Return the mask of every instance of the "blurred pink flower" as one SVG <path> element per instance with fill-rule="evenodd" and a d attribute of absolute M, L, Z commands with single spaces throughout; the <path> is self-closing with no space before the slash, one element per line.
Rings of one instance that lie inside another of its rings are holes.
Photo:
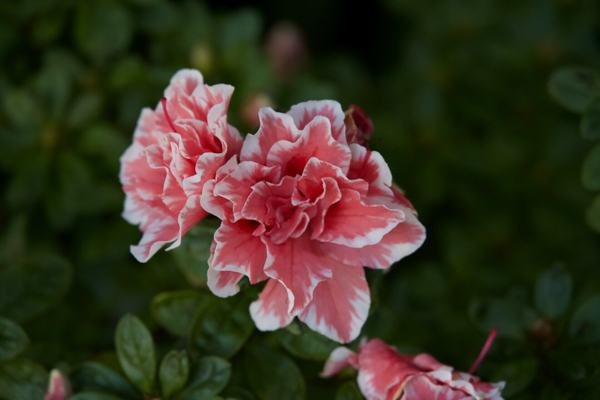
<path fill-rule="evenodd" d="M 275 24 L 269 31 L 267 35 L 265 47 L 276 77 L 281 81 L 285 82 L 293 80 L 299 73 L 307 60 L 307 48 L 303 32 L 297 25 L 289 21 L 283 21 Z"/>
<path fill-rule="evenodd" d="M 45 395 L 44 400 L 64 400 L 71 396 L 72 393 L 70 384 L 67 378 L 57 369 L 53 369 L 51 372 L 48 386 L 47 391 Z"/>
<path fill-rule="evenodd" d="M 247 136 L 242 147 L 239 165 L 233 158 L 217 172 L 216 177 L 205 185 L 201 202 L 204 209 L 221 218 L 223 222 L 215 235 L 213 254 L 209 262 L 208 285 L 215 294 L 225 297 L 238 293 L 237 282 L 246 274 L 252 284 L 269 279 L 259 298 L 249 309 L 257 327 L 262 330 L 274 330 L 288 325 L 296 315 L 311 328 L 337 341 L 348 342 L 357 337 L 368 315 L 371 297 L 362 266 L 384 269 L 417 249 L 425 238 L 425 230 L 418 220 L 412 206 L 401 193 L 393 189 L 391 172 L 380 154 L 369 150 L 357 143 L 347 144 L 344 112 L 336 101 L 310 101 L 293 106 L 287 114 L 279 113 L 267 107 L 260 110 L 260 128 L 256 134 Z"/>
<path fill-rule="evenodd" d="M 378 339 L 374 339 L 365 344 L 361 344 L 357 354 L 344 347 L 340 347 L 334 350 L 327 361 L 321 376 L 328 377 L 334 375 L 347 366 L 352 366 L 358 370 L 358 382 L 361 392 L 369 400 L 502 400 L 501 393 L 505 383 L 490 383 L 480 382 L 479 378 L 468 373 L 454 371 L 452 367 L 440 363 L 428 354 L 420 354 L 416 356 L 410 356 L 399 354 L 394 347 L 387 346 L 384 342 Z M 484 349 L 483 355 L 492 342 L 488 340 Z"/>
<path fill-rule="evenodd" d="M 139 225 L 143 235 L 139 244 L 131 246 L 131 252 L 141 262 L 145 262 L 166 243 L 173 242 L 169 249 L 179 246 L 183 234 L 208 214 L 199 206 L 204 184 L 214 178 L 216 171 L 241 149 L 242 139 L 238 131 L 227 123 L 227 109 L 234 88 L 228 85 L 218 85 L 210 86 L 203 84 L 203 77 L 198 70 L 180 70 L 172 78 L 164 93 L 164 97 L 154 110 L 146 108 L 142 111 L 135 130 L 132 144 L 121 157 L 120 179 L 126 194 L 123 216 L 129 223 Z"/>

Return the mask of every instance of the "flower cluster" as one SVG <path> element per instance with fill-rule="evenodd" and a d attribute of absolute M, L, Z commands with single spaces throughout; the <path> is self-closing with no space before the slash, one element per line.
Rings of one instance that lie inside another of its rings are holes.
<path fill-rule="evenodd" d="M 373 339 L 366 343 L 362 343 L 357 354 L 344 347 L 339 347 L 333 351 L 325 365 L 322 376 L 327 377 L 334 375 L 347 366 L 351 366 L 358 370 L 358 382 L 361 392 L 369 400 L 502 400 L 501 393 L 505 383 L 490 383 L 480 382 L 479 378 L 471 374 L 491 344 L 495 332 L 493 332 L 480 357 L 469 373 L 454 371 L 452 367 L 442 364 L 428 354 L 420 354 L 416 356 L 409 356 L 398 353 L 395 348 L 389 346 L 379 339 Z"/>
<path fill-rule="evenodd" d="M 259 330 L 273 330 L 288 325 L 296 316 L 313 329 L 337 341 L 347 343 L 356 338 L 369 313 L 370 295 L 363 267 L 385 269 L 416 250 L 425 239 L 425 232 L 411 203 L 392 184 L 391 172 L 380 154 L 365 147 L 373 126 L 369 118 L 356 105 L 344 113 L 339 103 L 332 101 L 310 101 L 292 106 L 288 113 L 279 113 L 267 107 L 259 111 L 260 126 L 256 134 L 250 134 L 243 140 L 236 129 L 227 124 L 227 107 L 234 88 L 226 85 L 206 86 L 199 71 L 183 70 L 175 75 L 155 111 L 143 110 L 134 135 L 134 142 L 122 157 L 121 180 L 126 196 L 124 216 L 132 224 L 139 224 L 143 234 L 142 241 L 131 249 L 138 260 L 146 261 L 164 244 L 172 242 L 170 249 L 178 246 L 184 233 L 209 213 L 221 219 L 221 227 L 216 231 L 209 261 L 208 286 L 217 296 L 226 297 L 238 293 L 238 281 L 246 275 L 251 284 L 267 281 L 257 301 L 251 304 L 250 312 Z"/>

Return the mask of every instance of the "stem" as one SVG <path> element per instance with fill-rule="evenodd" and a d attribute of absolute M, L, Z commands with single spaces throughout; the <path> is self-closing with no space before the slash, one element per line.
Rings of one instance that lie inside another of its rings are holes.
<path fill-rule="evenodd" d="M 490 330 L 490 334 L 481 351 L 479 355 L 474 363 L 470 369 L 468 373 L 472 375 L 486 355 L 493 342 L 498 330 L 495 328 Z"/>

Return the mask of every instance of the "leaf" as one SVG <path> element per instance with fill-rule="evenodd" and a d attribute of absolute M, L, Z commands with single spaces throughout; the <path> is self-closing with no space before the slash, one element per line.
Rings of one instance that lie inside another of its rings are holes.
<path fill-rule="evenodd" d="M 306 398 L 306 389 L 304 379 L 299 369 L 292 360 L 278 352 L 270 348 L 264 347 L 248 346 L 244 355 L 243 361 L 247 379 L 251 388 L 260 400 L 277 400 L 281 399 L 300 400 Z"/>
<path fill-rule="evenodd" d="M 70 378 L 74 391 L 78 392 L 82 391 L 89 392 L 100 392 L 113 395 L 122 398 L 134 400 L 138 400 L 142 397 L 131 385 L 125 378 L 113 370 L 95 362 L 85 362 L 71 374 Z"/>
<path fill-rule="evenodd" d="M 12 266 L 0 266 L 0 314 L 17 322 L 22 322 L 44 311 L 55 304 L 63 297 L 70 285 L 72 272 L 70 264 L 62 258 L 53 254 L 39 253 L 31 256 L 23 262 Z"/>
<path fill-rule="evenodd" d="M 595 191 L 600 190 L 600 144 L 597 144 L 590 152 L 584 161 L 582 169 L 582 181 L 584 186 L 589 190 Z"/>
<path fill-rule="evenodd" d="M 18 358 L 11 360 L 0 362 L 0 399 L 7 400 L 39 400 L 43 398 L 45 393 L 48 382 L 48 373 L 39 365 L 25 359 Z"/>
<path fill-rule="evenodd" d="M 595 231 L 600 233 L 600 196 L 597 196 L 593 201 L 589 208 L 587 209 L 586 216 L 586 220 L 589 226 Z"/>
<path fill-rule="evenodd" d="M 364 399 L 360 392 L 358 386 L 353 382 L 346 382 L 340 386 L 336 393 L 334 400 L 362 400 Z"/>
<path fill-rule="evenodd" d="M 101 111 L 103 100 L 102 95 L 97 92 L 90 92 L 79 95 L 72 103 L 67 118 L 67 125 L 72 129 L 80 129 L 90 124 L 93 120 Z"/>
<path fill-rule="evenodd" d="M 209 302 L 210 297 L 200 292 L 191 290 L 183 290 L 174 292 L 165 292 L 154 297 L 150 307 L 153 316 L 158 323 L 172 334 L 178 336 L 188 336 L 194 319 L 200 308 Z"/>
<path fill-rule="evenodd" d="M 535 293 L 535 303 L 538 310 L 545 316 L 551 319 L 555 319 L 564 313 L 570 301 L 572 289 L 572 277 L 560 267 L 555 267 L 540 275 L 536 282 Z"/>
<path fill-rule="evenodd" d="M 206 306 L 199 311 L 193 323 L 190 335 L 190 349 L 201 354 L 216 355 L 227 359 L 239 351 L 254 329 L 254 323 L 249 314 L 249 305 L 252 300 L 252 290 L 246 290 L 243 294 L 226 299 L 215 298 Z"/>
<path fill-rule="evenodd" d="M 185 351 L 179 351 L 173 350 L 166 354 L 161 363 L 159 370 L 159 377 L 163 396 L 167 398 L 184 386 L 189 376 L 190 365 L 189 364 L 189 359 Z"/>
<path fill-rule="evenodd" d="M 93 392 L 83 392 L 76 394 L 74 396 L 67 398 L 70 400 L 120 400 L 119 398 L 109 394 Z"/>
<path fill-rule="evenodd" d="M 97 62 L 103 63 L 107 58 L 118 54 L 125 50 L 131 42 L 133 30 L 133 23 L 131 17 L 128 12 L 119 2 L 110 0 L 89 0 L 91 1 L 78 2 L 78 7 L 75 19 L 75 30 L 74 28 L 75 42 L 81 51 Z"/>
<path fill-rule="evenodd" d="M 585 111 L 582 117 L 580 125 L 580 131 L 582 136 L 586 139 L 591 140 L 595 140 L 600 139 L 600 100 L 594 100 Z"/>
<path fill-rule="evenodd" d="M 305 327 L 298 333 L 294 333 L 287 329 L 279 329 L 275 333 L 283 347 L 294 356 L 304 359 L 319 361 L 326 360 L 334 349 L 338 347 L 339 344 L 316 332 Z"/>
<path fill-rule="evenodd" d="M 28 344 L 29 340 L 26 334 L 19 325 L 8 319 L 0 317 L 0 360 L 5 360 L 13 358 L 23 351 Z"/>
<path fill-rule="evenodd" d="M 181 245 L 172 251 L 178 266 L 188 281 L 195 286 L 206 286 L 208 266 L 208 260 L 210 256 L 210 248 L 213 241 L 215 232 L 218 226 L 210 225 L 210 221 L 204 221 L 190 229 L 182 239 Z"/>
<path fill-rule="evenodd" d="M 177 400 L 190 400 L 203 399 L 206 397 L 216 395 L 223 390 L 229 381 L 231 374 L 231 366 L 229 362 L 219 357 L 210 356 L 201 358 L 193 367 L 190 376 L 188 385 L 177 398 Z"/>
<path fill-rule="evenodd" d="M 574 112 L 583 113 L 590 105 L 595 98 L 600 96 L 600 78 L 594 70 L 588 68 L 578 67 L 563 67 L 554 72 L 550 78 L 549 85 L 549 91 L 552 97 L 565 108 Z"/>
<path fill-rule="evenodd" d="M 551 353 L 548 358 L 548 364 L 553 368 L 556 375 L 567 385 L 573 387 L 583 387 L 596 386 L 600 379 L 600 368 L 598 361 L 600 358 L 600 353 L 597 348 L 578 349 L 568 348 L 563 348 Z"/>
<path fill-rule="evenodd" d="M 581 344 L 591 344 L 600 341 L 600 294 L 588 300 L 584 303 L 576 310 L 571 322 L 569 330 L 569 334 L 574 342 Z"/>
<path fill-rule="evenodd" d="M 510 301 L 501 299 L 486 301 L 474 301 L 469 308 L 469 313 L 473 322 L 477 325 L 484 331 L 489 332 L 490 329 L 497 328 L 499 337 L 506 337 L 518 340 L 525 339 L 524 331 L 521 320 L 521 314 L 518 305 Z"/>
<path fill-rule="evenodd" d="M 153 388 L 156 370 L 156 364 L 154 344 L 150 333 L 144 324 L 135 315 L 127 314 L 118 322 L 115 338 L 116 349 L 120 364 L 124 372 L 132 383 L 138 387 L 143 393 L 151 393 Z"/>
<path fill-rule="evenodd" d="M 534 358 L 521 359 L 523 360 L 512 361 L 503 365 L 495 371 L 490 380 L 492 382 L 506 381 L 506 386 L 501 393 L 505 397 L 509 397 L 519 393 L 526 389 L 532 383 L 536 376 L 538 368 L 538 361 Z"/>

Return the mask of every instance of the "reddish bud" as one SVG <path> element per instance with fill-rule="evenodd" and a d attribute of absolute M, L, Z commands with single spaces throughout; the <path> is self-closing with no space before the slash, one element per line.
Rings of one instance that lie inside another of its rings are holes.
<path fill-rule="evenodd" d="M 49 383 L 46 394 L 43 400 L 64 400 L 71 396 L 72 393 L 70 384 L 68 380 L 62 373 L 62 372 L 56 369 L 54 369 L 51 371 Z"/>
<path fill-rule="evenodd" d="M 366 147 L 368 147 L 368 141 L 372 134 L 374 129 L 372 121 L 364 112 L 361 108 L 355 105 L 351 105 L 345 113 L 346 136 L 348 144 L 357 143 Z"/>

